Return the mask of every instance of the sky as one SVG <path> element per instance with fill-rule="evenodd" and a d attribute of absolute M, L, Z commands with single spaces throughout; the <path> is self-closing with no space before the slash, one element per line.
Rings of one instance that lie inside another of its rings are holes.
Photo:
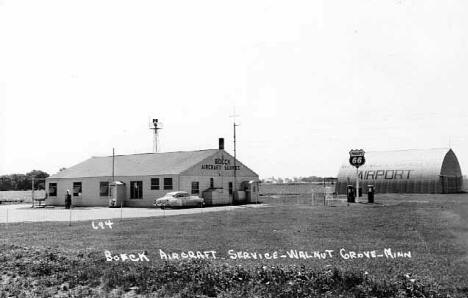
<path fill-rule="evenodd" d="M 217 148 L 219 136 L 225 138 L 227 152 L 233 153 L 233 113 L 237 114 L 237 157 L 262 177 L 336 176 L 340 165 L 348 159 L 350 149 L 361 148 L 367 151 L 451 147 L 457 155 L 464 174 L 468 171 L 468 7 L 468 1 L 399 0 L 321 1 L 86 1 L 47 1 L 0 0 L 0 174 L 25 173 L 35 168 L 53 174 L 63 167 L 70 167 L 92 156 L 119 154 L 151 152 L 153 148 L 149 119 L 158 118 L 164 125 L 160 133 L 161 152 Z"/>

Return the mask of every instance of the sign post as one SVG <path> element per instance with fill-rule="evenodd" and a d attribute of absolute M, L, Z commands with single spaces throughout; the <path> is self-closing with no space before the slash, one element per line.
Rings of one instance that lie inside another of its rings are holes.
<path fill-rule="evenodd" d="M 356 169 L 356 201 L 359 202 L 359 171 L 357 166 Z"/>
<path fill-rule="evenodd" d="M 363 149 L 355 150 L 354 149 L 349 151 L 350 156 L 349 161 L 352 166 L 356 167 L 356 198 L 358 202 L 359 196 L 359 167 L 365 164 L 365 158 L 364 156 L 365 152 Z"/>

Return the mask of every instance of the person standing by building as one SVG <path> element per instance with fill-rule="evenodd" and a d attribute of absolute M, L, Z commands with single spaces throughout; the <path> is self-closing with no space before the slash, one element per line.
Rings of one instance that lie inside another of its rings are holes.
<path fill-rule="evenodd" d="M 71 205 L 71 197 L 70 190 L 67 190 L 66 194 L 65 195 L 65 207 L 66 209 L 70 209 Z"/>

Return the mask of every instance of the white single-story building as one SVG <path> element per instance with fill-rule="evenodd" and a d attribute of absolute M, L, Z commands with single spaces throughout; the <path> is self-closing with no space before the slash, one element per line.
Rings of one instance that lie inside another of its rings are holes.
<path fill-rule="evenodd" d="M 66 192 L 70 190 L 73 206 L 108 206 L 111 199 L 117 199 L 119 207 L 121 202 L 126 207 L 151 207 L 154 199 L 164 196 L 166 193 L 180 190 L 205 198 L 207 205 L 216 205 L 247 202 L 254 202 L 258 200 L 258 175 L 239 161 L 234 162 L 234 157 L 225 151 L 223 145 L 224 141 L 220 138 L 220 145 L 219 149 L 157 153 L 150 153 L 97 157 L 93 157 L 47 178 L 46 187 L 48 194 L 46 205 L 64 205 Z"/>

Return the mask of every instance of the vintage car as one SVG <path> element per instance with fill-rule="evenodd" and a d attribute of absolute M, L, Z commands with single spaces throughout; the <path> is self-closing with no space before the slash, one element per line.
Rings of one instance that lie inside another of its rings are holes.
<path fill-rule="evenodd" d="M 196 196 L 192 196 L 188 193 L 184 191 L 176 191 L 174 192 L 169 192 L 164 196 L 153 201 L 153 205 L 162 209 L 169 207 L 174 207 L 178 208 L 187 207 L 204 207 L 204 202 L 203 198 Z"/>

